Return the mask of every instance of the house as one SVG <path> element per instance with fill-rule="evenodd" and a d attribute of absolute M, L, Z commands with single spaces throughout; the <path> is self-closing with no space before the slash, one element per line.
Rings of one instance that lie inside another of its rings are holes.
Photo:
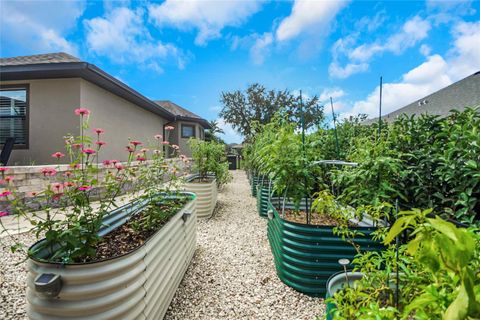
<path fill-rule="evenodd" d="M 175 116 L 175 120 L 167 124 L 175 128 L 169 138 L 169 142 L 172 144 L 176 144 L 180 146 L 180 150 L 183 150 L 185 155 L 190 156 L 192 155 L 188 146 L 188 140 L 193 137 L 194 138 L 204 139 L 205 135 L 204 130 L 210 128 L 209 122 L 188 110 L 168 100 L 157 100 L 156 103 L 161 107 L 167 110 Z"/>
<path fill-rule="evenodd" d="M 153 135 L 166 133 L 165 126 L 172 125 L 176 128 L 170 132 L 170 142 L 179 144 L 181 153 L 189 154 L 186 144 L 180 143 L 183 139 L 175 139 L 183 123 L 195 125 L 195 136 L 201 139 L 203 130 L 210 127 L 207 121 L 183 109 L 173 112 L 139 93 L 121 81 L 92 64 L 65 53 L 53 53 L 0 59 L 0 150 L 7 137 L 15 137 L 15 146 L 9 164 L 13 165 L 44 164 L 53 162 L 51 154 L 57 151 L 64 151 L 64 141 L 63 136 L 69 133 L 79 135 L 79 119 L 74 113 L 74 109 L 80 107 L 88 108 L 91 112 L 90 123 L 91 128 L 101 127 L 106 131 L 103 137 L 107 144 L 100 156 L 103 159 L 126 159 L 125 147 L 128 143 L 128 139 L 140 140 L 146 144 L 154 142 Z M 192 135 L 186 125 L 183 136 Z"/>
<path fill-rule="evenodd" d="M 464 110 L 467 107 L 473 107 L 480 106 L 480 71 L 479 71 L 463 79 L 433 93 L 415 101 L 401 108 L 386 115 L 382 116 L 382 120 L 389 122 L 393 121 L 401 115 L 404 114 L 408 116 L 415 115 L 426 114 L 444 116 L 448 115 L 449 111 L 453 109 L 460 111 Z M 365 123 L 370 123 L 378 121 L 378 118 L 376 119 L 367 120 Z"/>

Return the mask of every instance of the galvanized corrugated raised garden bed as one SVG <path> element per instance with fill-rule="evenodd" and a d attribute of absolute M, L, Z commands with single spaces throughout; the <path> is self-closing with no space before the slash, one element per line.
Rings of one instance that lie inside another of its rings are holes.
<path fill-rule="evenodd" d="M 338 263 L 338 259 L 345 258 L 352 260 L 356 253 L 352 245 L 333 233 L 333 227 L 301 224 L 287 221 L 281 218 L 270 201 L 268 207 L 272 214 L 268 221 L 268 237 L 273 255 L 278 276 L 284 283 L 298 291 L 311 296 L 324 296 L 326 291 L 326 282 L 331 275 L 343 269 Z M 356 227 L 366 236 L 357 236 L 355 242 L 364 250 L 382 250 L 382 245 L 372 240 L 370 235 L 376 229 L 365 227 Z"/>
<path fill-rule="evenodd" d="M 187 269 L 195 250 L 196 240 L 196 225 L 195 196 L 190 193 L 183 193 L 192 199 L 155 234 L 146 243 L 127 254 L 109 259 L 90 263 L 72 264 L 48 263 L 32 258 L 28 262 L 29 274 L 27 280 L 27 313 L 30 319 L 87 319 L 91 320 L 118 319 L 162 319 Z M 61 290 L 56 297 L 46 297 L 37 291 L 33 280 L 40 274 L 55 274 L 61 276 Z M 114 227 L 125 223 L 129 216 L 141 209 L 137 202 L 117 209 L 105 219 L 110 225 L 103 230 L 103 235 Z M 38 246 L 40 242 L 32 247 Z"/>
<path fill-rule="evenodd" d="M 198 179 L 200 175 L 192 175 L 187 177 L 184 189 L 189 192 L 195 193 L 197 197 L 197 216 L 200 218 L 207 218 L 211 217 L 215 208 L 217 202 L 218 190 L 217 185 L 217 181 L 213 175 L 209 176 L 210 180 L 204 182 L 200 181 L 193 182 L 193 180 Z"/>

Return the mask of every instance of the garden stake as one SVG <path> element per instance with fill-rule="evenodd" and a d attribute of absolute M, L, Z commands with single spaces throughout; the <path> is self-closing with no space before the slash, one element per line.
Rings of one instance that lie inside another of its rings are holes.
<path fill-rule="evenodd" d="M 379 122 L 378 135 L 378 139 L 380 139 L 381 129 L 382 122 L 381 117 L 382 117 L 381 113 L 382 107 L 382 96 L 383 82 L 383 78 L 381 75 L 380 80 L 380 89 L 379 106 Z"/>
<path fill-rule="evenodd" d="M 396 239 L 396 294 L 395 301 L 397 310 L 399 307 L 399 272 L 398 268 L 399 260 L 399 246 L 400 244 L 399 237 L 397 234 Z M 399 210 L 398 209 L 398 199 L 396 199 L 395 208 L 396 213 L 395 215 L 395 219 L 397 219 Z"/>
<path fill-rule="evenodd" d="M 345 258 L 341 258 L 343 259 L 339 259 L 338 262 L 342 267 L 343 265 L 346 281 L 348 289 L 349 287 L 349 282 L 348 275 L 346 267 L 350 262 L 350 260 Z"/>
<path fill-rule="evenodd" d="M 302 136 L 302 141 L 303 157 L 303 161 L 304 167 L 306 166 L 305 159 L 306 161 L 305 142 L 305 123 L 303 105 L 302 92 L 300 89 L 300 110 L 301 116 Z M 307 178 L 308 177 L 304 176 L 305 197 L 305 201 L 306 207 L 305 205 L 306 219 L 307 225 L 310 224 L 310 220 L 308 204 L 308 183 Z"/>
<path fill-rule="evenodd" d="M 331 107 L 333 120 L 334 130 L 335 140 L 336 148 L 337 158 L 340 159 L 339 152 L 339 146 L 337 130 L 336 125 L 336 119 L 333 106 L 333 102 L 332 97 L 330 97 Z"/>

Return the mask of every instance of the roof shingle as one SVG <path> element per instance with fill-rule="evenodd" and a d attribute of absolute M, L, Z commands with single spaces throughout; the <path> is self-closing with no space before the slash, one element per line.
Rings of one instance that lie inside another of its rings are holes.
<path fill-rule="evenodd" d="M 36 64 L 59 63 L 64 63 L 81 62 L 83 61 L 73 56 L 62 52 L 57 53 L 53 53 L 25 56 L 21 56 L 6 58 L 0 58 L 0 66 L 28 65 Z"/>

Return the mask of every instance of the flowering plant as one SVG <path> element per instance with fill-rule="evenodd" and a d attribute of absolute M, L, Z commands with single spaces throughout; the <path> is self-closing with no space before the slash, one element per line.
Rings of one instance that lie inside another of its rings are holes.
<path fill-rule="evenodd" d="M 168 187 L 173 186 L 178 168 L 167 166 L 162 152 L 153 152 L 152 160 L 147 162 L 149 149 L 141 149 L 142 142 L 133 139 L 127 147 L 127 162 L 121 163 L 117 160 L 105 160 L 100 163 L 99 157 L 106 143 L 101 138 L 105 131 L 100 128 L 93 129 L 94 139 L 85 133 L 90 128 L 88 123 L 90 111 L 84 108 L 77 108 L 74 113 L 79 116 L 80 126 L 80 135 L 76 137 L 70 135 L 65 138 L 66 153 L 56 152 L 51 155 L 59 164 L 55 167 L 51 166 L 43 168 L 41 172 L 48 181 L 46 188 L 30 194 L 30 201 L 24 201 L 13 187 L 7 187 L 0 196 L 10 201 L 9 212 L 1 211 L 2 216 L 13 214 L 19 219 L 25 219 L 33 226 L 32 230 L 37 238 L 46 237 L 41 246 L 35 246 L 35 252 L 29 252 L 29 256 L 36 256 L 40 251 L 49 253 L 40 257 L 51 262 L 65 263 L 91 261 L 95 259 L 97 252 L 97 246 L 102 239 L 98 233 L 103 224 L 103 218 L 118 206 L 118 196 L 128 189 L 135 195 L 151 199 L 162 191 L 169 191 L 162 188 L 163 179 L 167 176 L 175 177 Z M 61 173 L 60 160 L 69 157 L 68 171 Z M 1 183 L 5 183 L 7 168 L 0 169 Z M 22 244 L 16 244 L 11 250 L 26 249 Z M 161 142 L 157 140 L 157 150 L 159 150 Z"/>

